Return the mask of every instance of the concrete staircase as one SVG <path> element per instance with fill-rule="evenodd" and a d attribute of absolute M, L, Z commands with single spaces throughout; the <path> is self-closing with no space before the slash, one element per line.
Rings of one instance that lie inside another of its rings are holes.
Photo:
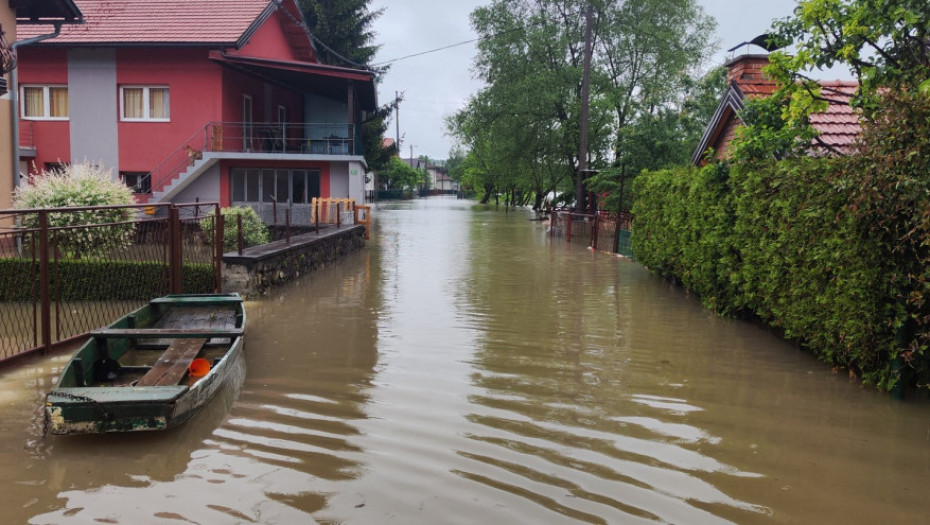
<path fill-rule="evenodd" d="M 152 192 L 149 202 L 154 203 L 168 202 L 182 190 L 211 167 L 219 161 L 214 153 L 205 151 L 199 158 L 194 159 L 188 168 L 181 172 L 167 183 L 161 190 Z"/>

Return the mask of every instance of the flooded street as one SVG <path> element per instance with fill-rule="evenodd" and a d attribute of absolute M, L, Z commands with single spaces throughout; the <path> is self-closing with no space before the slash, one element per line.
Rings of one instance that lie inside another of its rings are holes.
<path fill-rule="evenodd" d="M 930 519 L 926 483 L 930 476 L 930 401 L 900 401 L 857 386 L 759 327 L 716 317 L 696 300 L 633 263 L 548 238 L 544 227 L 524 211 L 506 213 L 449 197 L 376 205 L 372 237 L 366 249 L 248 305 L 244 381 L 227 386 L 196 420 L 164 433 L 43 438 L 39 407 L 68 357 L 61 354 L 0 371 L 0 501 L 5 523 L 329 523 L 530 524 L 553 523 L 927 523 Z"/>

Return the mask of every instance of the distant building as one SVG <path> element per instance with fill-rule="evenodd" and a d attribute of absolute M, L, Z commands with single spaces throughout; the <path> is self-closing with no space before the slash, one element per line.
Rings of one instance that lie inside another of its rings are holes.
<path fill-rule="evenodd" d="M 763 73 L 762 68 L 770 63 L 767 55 L 748 54 L 737 57 L 725 64 L 728 71 L 727 78 L 728 86 L 692 157 L 692 163 L 699 165 L 705 164 L 707 151 L 713 149 L 713 159 L 720 160 L 727 157 L 730 143 L 735 136 L 735 131 L 742 123 L 740 116 L 748 99 L 768 97 L 777 89 L 777 84 Z M 828 110 L 810 115 L 810 124 L 821 133 L 811 146 L 811 153 L 817 155 L 844 154 L 851 153 L 862 130 L 858 114 L 849 104 L 858 87 L 858 83 L 843 81 L 821 82 L 822 94 L 829 102 Z"/>

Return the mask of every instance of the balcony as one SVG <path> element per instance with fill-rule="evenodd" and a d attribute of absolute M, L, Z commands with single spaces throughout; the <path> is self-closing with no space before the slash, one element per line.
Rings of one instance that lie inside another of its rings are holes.
<path fill-rule="evenodd" d="M 226 152 L 252 152 L 333 155 L 356 155 L 354 125 L 342 123 L 306 123 L 302 124 L 286 123 L 227 123 L 212 123 L 204 128 L 204 140 L 202 148 L 194 148 L 203 151 Z"/>
<path fill-rule="evenodd" d="M 280 155 L 283 160 L 295 160 L 295 156 L 309 160 L 316 160 L 328 156 L 358 156 L 362 154 L 357 145 L 356 125 L 344 123 L 264 123 L 242 122 L 212 122 L 203 127 L 182 145 L 170 154 L 149 173 L 136 183 L 136 191 L 142 193 L 160 192 L 187 173 L 194 171 L 207 159 L 222 156 L 228 159 L 230 153 L 240 153 L 242 158 L 268 158 Z"/>

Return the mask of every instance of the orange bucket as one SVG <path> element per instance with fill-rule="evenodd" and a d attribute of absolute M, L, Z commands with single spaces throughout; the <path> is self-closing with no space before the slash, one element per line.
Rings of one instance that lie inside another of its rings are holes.
<path fill-rule="evenodd" d="M 201 358 L 195 358 L 189 366 L 189 372 L 190 376 L 195 377 L 201 377 L 207 374 L 211 370 L 211 365 L 209 361 L 205 359 Z"/>

